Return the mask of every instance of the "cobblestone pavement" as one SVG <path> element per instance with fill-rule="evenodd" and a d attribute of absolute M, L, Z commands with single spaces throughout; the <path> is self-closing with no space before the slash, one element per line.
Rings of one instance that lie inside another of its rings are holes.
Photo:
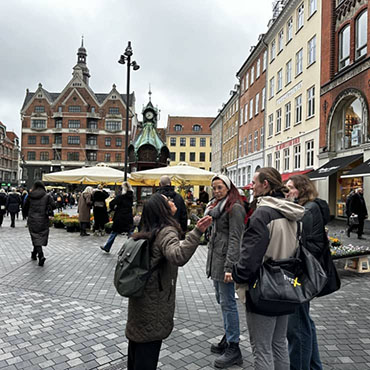
<path fill-rule="evenodd" d="M 24 221 L 18 220 L 14 229 L 9 228 L 9 218 L 5 218 L 0 234 L 0 369 L 55 369 L 124 369 L 127 352 L 127 342 L 124 333 L 127 305 L 127 300 L 116 294 L 112 281 L 117 252 L 124 239 L 123 235 L 117 238 L 110 254 L 103 253 L 98 247 L 107 239 L 93 236 L 82 238 L 77 234 L 54 228 L 50 230 L 49 246 L 45 248 L 46 262 L 43 268 L 30 259 L 31 241 Z M 200 246 L 191 261 L 179 271 L 175 328 L 170 337 L 163 342 L 158 369 L 213 369 L 214 356 L 209 351 L 210 345 L 220 339 L 223 331 L 220 311 L 216 301 L 211 283 L 205 276 L 206 246 Z M 344 261 L 337 261 L 342 279 L 342 289 L 337 293 L 312 301 L 312 316 L 316 323 L 321 356 L 325 369 L 370 369 L 370 274 L 356 274 L 343 269 Z M 242 331 L 241 344 L 244 360 L 243 367 L 235 366 L 231 369 L 252 369 L 252 358 L 246 326 L 244 309 L 240 304 L 241 327 Z M 345 243 L 349 242 L 344 233 L 345 225 L 337 220 L 330 225 L 330 233 L 343 239 Z M 370 236 L 370 229 L 365 232 Z"/>

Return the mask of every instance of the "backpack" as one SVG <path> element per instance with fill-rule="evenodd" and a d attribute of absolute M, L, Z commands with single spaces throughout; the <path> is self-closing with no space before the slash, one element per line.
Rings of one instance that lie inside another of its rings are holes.
<path fill-rule="evenodd" d="M 159 263 L 153 268 L 150 267 L 150 245 L 148 239 L 142 239 L 134 240 L 133 238 L 129 238 L 124 244 L 118 254 L 118 259 L 114 276 L 114 286 L 119 294 L 124 297 L 133 297 L 137 298 L 142 296 L 147 282 L 154 271 L 159 267 Z"/>

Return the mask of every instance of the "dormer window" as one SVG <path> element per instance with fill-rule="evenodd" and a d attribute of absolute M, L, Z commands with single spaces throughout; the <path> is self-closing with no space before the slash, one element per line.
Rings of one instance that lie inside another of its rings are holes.
<path fill-rule="evenodd" d="M 195 124 L 194 126 L 193 124 L 193 130 L 194 132 L 198 132 L 201 131 L 201 126 L 199 124 Z"/>
<path fill-rule="evenodd" d="M 178 132 L 182 131 L 182 125 L 178 124 L 177 123 L 174 127 L 174 130 Z"/>
<path fill-rule="evenodd" d="M 45 111 L 45 107 L 43 106 L 35 106 L 35 113 L 44 113 Z"/>
<path fill-rule="evenodd" d="M 112 95 L 111 98 L 112 99 L 117 99 L 116 95 Z"/>

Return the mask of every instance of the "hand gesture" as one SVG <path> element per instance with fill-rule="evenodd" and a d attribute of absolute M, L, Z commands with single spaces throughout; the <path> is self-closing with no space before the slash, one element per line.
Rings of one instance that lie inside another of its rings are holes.
<path fill-rule="evenodd" d="M 205 216 L 198 221 L 196 225 L 199 230 L 203 233 L 204 233 L 207 228 L 212 224 L 212 217 L 208 215 L 206 216 Z"/>

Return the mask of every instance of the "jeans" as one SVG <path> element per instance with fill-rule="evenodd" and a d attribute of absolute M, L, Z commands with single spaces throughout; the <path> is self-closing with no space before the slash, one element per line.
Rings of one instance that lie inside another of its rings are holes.
<path fill-rule="evenodd" d="M 112 246 L 114 241 L 118 234 L 117 232 L 112 231 L 110 234 L 108 239 L 104 246 L 104 249 L 109 252 Z"/>
<path fill-rule="evenodd" d="M 234 283 L 226 283 L 219 281 L 213 280 L 214 285 L 215 289 L 216 297 L 217 302 L 221 305 L 221 309 L 223 317 L 224 326 L 226 337 L 227 342 L 230 343 L 230 342 L 237 343 L 239 342 L 240 331 L 239 324 L 239 318 L 235 296 L 235 290 Z"/>
<path fill-rule="evenodd" d="M 288 330 L 287 335 L 289 347 L 290 363 L 290 370 L 323 370 L 320 359 L 316 334 L 316 330 L 315 325 L 309 314 L 310 303 L 308 302 L 301 305 L 293 314 L 289 315 L 288 324 Z"/>
<path fill-rule="evenodd" d="M 128 349 L 128 357 L 127 370 L 156 370 L 161 346 L 162 342 L 161 340 L 143 343 L 139 343 L 129 340 Z"/>

